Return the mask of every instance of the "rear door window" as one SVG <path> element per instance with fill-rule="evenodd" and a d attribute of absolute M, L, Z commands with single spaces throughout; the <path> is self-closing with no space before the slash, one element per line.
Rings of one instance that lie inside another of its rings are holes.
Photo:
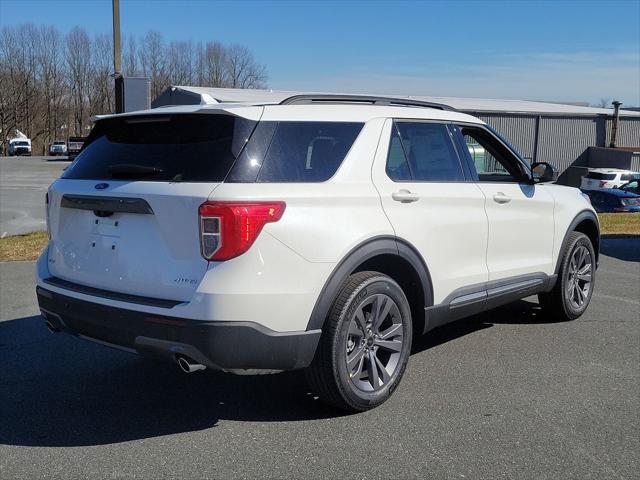
<path fill-rule="evenodd" d="M 256 182 L 323 182 L 333 176 L 346 156 L 362 128 L 363 123 L 331 122 L 278 122 L 274 134 L 259 171 Z"/>
<path fill-rule="evenodd" d="M 230 115 L 208 114 L 182 114 L 165 116 L 157 115 L 142 117 L 119 117 L 98 121 L 76 161 L 65 171 L 63 178 L 101 180 L 114 179 L 156 181 L 219 182 L 224 179 L 254 129 L 256 122 Z"/>
<path fill-rule="evenodd" d="M 456 151 L 447 127 L 442 124 L 421 122 L 399 121 L 394 123 L 389 148 L 386 171 L 389 178 L 395 181 L 428 181 L 435 182 L 464 181 L 464 176 L 461 163 Z"/>

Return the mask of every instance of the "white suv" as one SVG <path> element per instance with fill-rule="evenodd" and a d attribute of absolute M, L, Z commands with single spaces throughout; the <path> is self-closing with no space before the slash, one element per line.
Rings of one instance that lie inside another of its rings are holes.
<path fill-rule="evenodd" d="M 593 190 L 613 188 L 618 188 L 627 183 L 634 180 L 640 179 L 640 173 L 627 170 L 617 169 L 598 168 L 594 169 L 590 169 L 587 174 L 582 177 L 581 182 L 581 189 L 586 190 Z"/>
<path fill-rule="evenodd" d="M 225 104 L 171 107 L 99 118 L 79 157 L 47 191 L 50 242 L 37 264 L 37 297 L 48 327 L 121 348 L 178 362 L 185 372 L 210 368 L 240 373 L 306 369 L 312 387 L 322 399 L 341 408 L 358 411 L 373 407 L 388 399 L 400 381 L 408 361 L 413 337 L 451 321 L 537 293 L 548 314 L 571 320 L 583 314 L 592 296 L 599 245 L 599 224 L 593 208 L 577 189 L 550 184 L 554 173 L 548 164 L 526 165 L 505 141 L 478 119 L 435 104 L 372 97 L 296 96 L 277 104 Z M 484 154 L 474 159 L 467 146 L 482 146 Z"/>

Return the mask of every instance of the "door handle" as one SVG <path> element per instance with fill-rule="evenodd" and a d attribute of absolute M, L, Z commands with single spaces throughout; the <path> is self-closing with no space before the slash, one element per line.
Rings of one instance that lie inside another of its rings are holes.
<path fill-rule="evenodd" d="M 419 200 L 419 195 L 411 192 L 405 189 L 402 189 L 397 192 L 392 192 L 392 199 L 399 202 L 404 203 L 410 203 L 415 202 Z"/>
<path fill-rule="evenodd" d="M 493 195 L 493 198 L 496 203 L 503 204 L 507 203 L 511 201 L 511 197 L 510 197 L 506 195 L 502 192 L 497 192 L 497 193 Z"/>

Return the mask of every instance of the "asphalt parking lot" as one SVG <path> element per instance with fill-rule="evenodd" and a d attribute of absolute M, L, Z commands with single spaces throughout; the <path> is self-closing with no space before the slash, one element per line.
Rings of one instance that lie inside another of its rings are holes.
<path fill-rule="evenodd" d="M 46 229 L 45 210 L 44 205 L 47 188 L 62 172 L 69 163 L 65 157 L 6 157 L 0 156 L 0 236 L 13 235 Z"/>
<path fill-rule="evenodd" d="M 346 416 L 319 403 L 308 391 L 300 372 L 247 378 L 209 371 L 185 376 L 175 365 L 163 364 L 61 334 L 50 334 L 44 327 L 35 302 L 32 262 L 0 264 L 0 478 L 131 478 L 288 478 L 638 478 L 640 443 L 640 239 L 605 239 L 595 294 L 587 314 L 574 322 L 556 323 L 542 315 L 535 302 L 527 300 L 435 330 L 416 345 L 406 375 L 392 399 L 371 412 Z"/>

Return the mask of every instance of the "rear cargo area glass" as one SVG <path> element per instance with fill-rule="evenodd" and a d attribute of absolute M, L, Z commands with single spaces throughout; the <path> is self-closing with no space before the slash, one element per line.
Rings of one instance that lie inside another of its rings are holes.
<path fill-rule="evenodd" d="M 179 114 L 163 116 L 157 115 L 142 117 L 124 117 L 100 120 L 95 126 L 76 161 L 64 172 L 63 179 L 171 181 L 180 182 L 219 182 L 224 179 L 255 127 L 255 122 L 231 115 L 210 114 L 206 115 Z"/>

